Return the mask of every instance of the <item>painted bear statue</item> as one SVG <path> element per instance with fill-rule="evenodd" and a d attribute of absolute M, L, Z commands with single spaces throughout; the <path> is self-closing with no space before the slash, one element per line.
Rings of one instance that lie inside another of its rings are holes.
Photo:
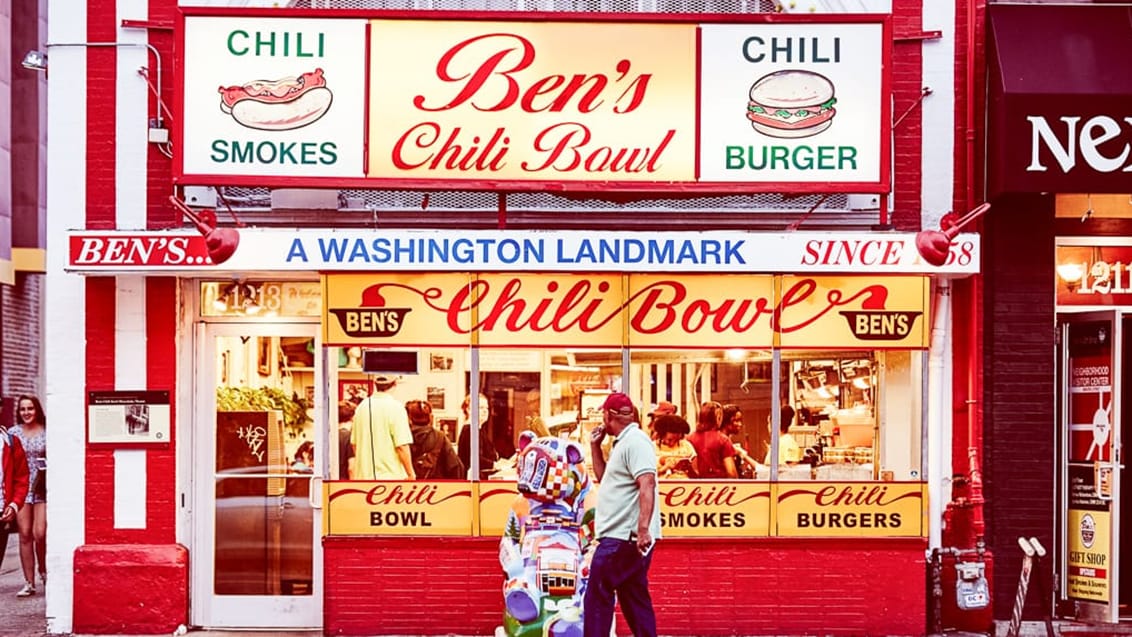
<path fill-rule="evenodd" d="M 516 462 L 518 496 L 512 507 L 500 546 L 500 560 L 505 576 L 503 591 L 505 604 L 504 625 L 496 634 L 512 637 L 582 637 L 582 604 L 593 547 L 593 506 L 590 480 L 582 447 L 578 443 L 554 437 L 537 438 L 528 431 L 521 434 Z"/>

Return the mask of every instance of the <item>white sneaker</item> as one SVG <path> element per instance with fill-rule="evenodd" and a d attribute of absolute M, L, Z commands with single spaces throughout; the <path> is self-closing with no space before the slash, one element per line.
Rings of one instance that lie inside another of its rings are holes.
<path fill-rule="evenodd" d="M 18 597 L 26 597 L 34 595 L 37 592 L 34 586 L 31 582 L 27 582 L 23 588 L 15 595 Z"/>

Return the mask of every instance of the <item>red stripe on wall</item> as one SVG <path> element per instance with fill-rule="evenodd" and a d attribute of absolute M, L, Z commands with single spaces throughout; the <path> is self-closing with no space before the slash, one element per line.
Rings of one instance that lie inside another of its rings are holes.
<path fill-rule="evenodd" d="M 86 304 L 85 308 L 86 324 L 86 391 L 109 391 L 114 389 L 115 367 L 116 280 L 112 277 L 87 277 L 86 282 Z M 85 542 L 90 543 L 111 543 L 107 532 L 114 527 L 113 511 L 114 476 L 113 451 L 109 448 L 97 448 L 88 446 L 86 457 L 85 505 L 86 511 Z"/>
<path fill-rule="evenodd" d="M 147 533 L 145 541 L 152 544 L 172 543 L 176 541 L 176 517 L 177 509 L 176 486 L 176 424 L 177 338 L 177 279 L 169 277 L 151 277 L 146 280 L 146 336 L 147 378 L 149 390 L 169 391 L 171 404 L 170 444 L 147 451 Z"/>
<path fill-rule="evenodd" d="M 113 229 L 115 225 L 116 162 L 115 157 L 116 70 L 117 48 L 112 46 L 93 46 L 87 48 L 87 89 L 86 204 L 88 229 Z M 89 0 L 88 5 L 88 42 L 114 42 L 118 40 L 117 31 L 116 6 L 114 0 Z"/>

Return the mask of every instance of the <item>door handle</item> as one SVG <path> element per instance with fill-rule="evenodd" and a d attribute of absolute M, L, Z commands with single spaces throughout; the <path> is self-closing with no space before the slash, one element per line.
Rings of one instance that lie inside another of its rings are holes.
<path fill-rule="evenodd" d="M 312 476 L 309 480 L 308 499 L 310 505 L 312 509 L 321 510 L 322 506 L 322 496 L 323 478 L 320 476 Z"/>

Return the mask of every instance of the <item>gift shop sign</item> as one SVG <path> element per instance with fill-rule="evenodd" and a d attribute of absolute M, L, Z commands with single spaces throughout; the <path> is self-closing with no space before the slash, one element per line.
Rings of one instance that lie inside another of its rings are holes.
<path fill-rule="evenodd" d="M 404 536 L 409 535 L 466 536 L 471 534 L 471 525 L 473 500 L 470 482 L 386 482 L 341 481 L 324 483 L 325 511 L 325 532 L 330 535 L 365 535 Z"/>
<path fill-rule="evenodd" d="M 474 341 L 485 347 L 620 347 L 624 345 L 655 348 L 749 347 L 818 347 L 921 348 L 927 346 L 929 280 L 925 277 L 866 277 L 742 275 L 623 275 L 594 273 L 586 275 L 552 274 L 324 274 L 324 343 L 331 345 L 449 346 L 462 348 Z"/>
<path fill-rule="evenodd" d="M 777 501 L 775 521 L 777 526 L 776 535 L 795 537 L 922 537 L 925 529 L 923 522 L 924 485 L 920 483 L 874 482 L 862 483 L 838 483 L 805 482 L 801 483 L 779 483 L 774 485 Z"/>
<path fill-rule="evenodd" d="M 182 183 L 364 187 L 444 187 L 497 190 L 587 189 L 732 191 L 741 183 L 747 191 L 888 192 L 887 85 L 888 17 L 880 16 L 813 17 L 809 16 L 742 16 L 744 23 L 634 22 L 587 18 L 556 21 L 419 19 L 420 15 L 382 14 L 342 18 L 316 11 L 241 17 L 194 15 L 184 17 L 183 125 L 176 140 L 182 151 L 177 179 Z"/>
<path fill-rule="evenodd" d="M 1103 498 L 1096 480 L 1097 476 L 1092 465 L 1071 463 L 1068 467 L 1069 488 L 1065 535 L 1067 540 L 1066 568 L 1067 597 L 1079 600 L 1106 603 L 1111 599 L 1112 552 L 1112 498 Z"/>

